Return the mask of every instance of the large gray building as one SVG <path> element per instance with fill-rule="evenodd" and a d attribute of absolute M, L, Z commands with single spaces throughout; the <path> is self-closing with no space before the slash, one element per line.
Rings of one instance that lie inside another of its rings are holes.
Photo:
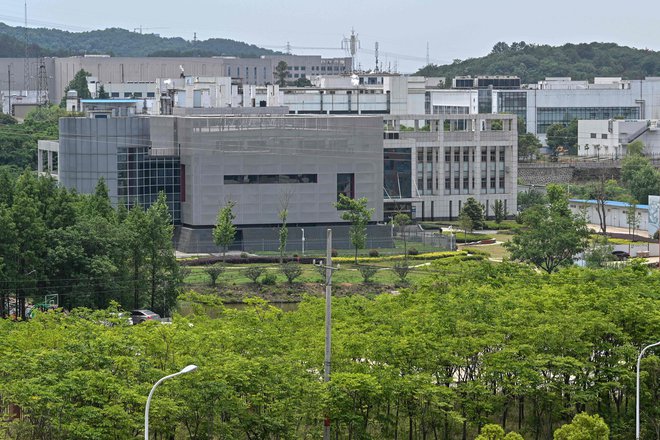
<path fill-rule="evenodd" d="M 52 143 L 42 143 L 40 157 L 49 157 L 48 164 L 56 162 L 61 183 L 82 193 L 91 193 L 100 177 L 106 179 L 113 202 L 149 206 L 162 190 L 167 196 L 169 206 L 180 233 L 179 248 L 188 251 L 212 251 L 211 231 L 219 208 L 230 200 L 236 202 L 235 214 L 242 248 L 276 248 L 278 216 L 284 202 L 288 200 L 288 222 L 292 227 L 307 228 L 308 246 L 323 245 L 324 225 L 336 225 L 338 229 L 337 246 L 348 246 L 345 223 L 334 205 L 340 192 L 352 197 L 366 197 L 373 211 L 373 223 L 383 220 L 382 187 L 383 178 L 382 117 L 263 115 L 219 115 L 215 116 L 173 116 L 101 118 L 61 118 L 59 148 L 53 148 Z M 375 247 L 390 244 L 389 228 L 372 226 L 370 231 Z"/>

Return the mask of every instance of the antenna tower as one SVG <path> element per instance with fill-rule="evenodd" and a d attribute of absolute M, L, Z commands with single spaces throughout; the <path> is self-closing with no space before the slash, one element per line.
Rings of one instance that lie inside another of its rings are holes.
<path fill-rule="evenodd" d="M 286 48 L 286 53 L 289 55 L 291 55 L 291 46 L 289 41 L 287 41 Z"/>
<path fill-rule="evenodd" d="M 379 70 L 379 43 L 377 42 L 375 42 L 375 71 L 378 72 Z"/>
<path fill-rule="evenodd" d="M 427 66 L 430 65 L 430 56 L 429 47 L 429 43 L 427 40 L 426 51 L 426 64 Z"/>
<path fill-rule="evenodd" d="M 351 57 L 351 61 L 353 70 L 355 70 L 355 56 L 359 48 L 361 48 L 360 44 L 360 40 L 358 38 L 358 34 L 355 33 L 354 28 L 351 31 L 351 36 L 347 38 L 345 37 L 342 41 L 341 48 L 348 52 Z"/>
<path fill-rule="evenodd" d="M 42 106 L 48 105 L 48 83 L 46 67 L 45 62 L 45 58 L 41 55 L 38 60 L 38 89 L 37 96 L 38 104 Z"/>
<path fill-rule="evenodd" d="M 27 1 L 25 1 L 24 4 L 25 21 L 24 24 L 24 40 L 25 45 L 24 64 L 24 84 L 25 94 L 27 97 L 29 86 L 30 72 L 29 49 L 28 27 L 27 14 Z"/>

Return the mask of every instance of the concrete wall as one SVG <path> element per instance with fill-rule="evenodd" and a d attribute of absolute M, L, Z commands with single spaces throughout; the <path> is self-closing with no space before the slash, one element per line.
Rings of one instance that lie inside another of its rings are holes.
<path fill-rule="evenodd" d="M 378 117 L 330 116 L 296 117 L 258 116 L 176 117 L 159 116 L 151 118 L 152 142 L 156 145 L 176 145 L 180 152 L 181 163 L 185 168 L 185 199 L 182 203 L 182 221 L 185 225 L 210 226 L 215 224 L 218 209 L 229 200 L 236 201 L 236 225 L 271 225 L 280 223 L 278 215 L 283 197 L 289 195 L 289 224 L 318 224 L 344 222 L 333 205 L 337 199 L 337 173 L 355 173 L 355 197 L 366 197 L 374 210 L 373 221 L 379 221 L 383 219 L 382 190 L 383 180 L 382 119 Z M 317 174 L 317 183 L 268 184 L 224 184 L 224 175 L 254 175 L 282 174 Z"/>

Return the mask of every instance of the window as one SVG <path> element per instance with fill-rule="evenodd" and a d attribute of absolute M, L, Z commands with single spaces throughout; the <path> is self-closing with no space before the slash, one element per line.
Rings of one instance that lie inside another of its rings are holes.
<path fill-rule="evenodd" d="M 337 201 L 339 201 L 339 195 L 342 194 L 350 198 L 355 198 L 355 177 L 354 173 L 337 173 Z"/>
<path fill-rule="evenodd" d="M 431 149 L 427 149 L 427 162 L 433 162 L 433 151 Z"/>
<path fill-rule="evenodd" d="M 465 162 L 469 162 L 469 156 L 470 158 L 469 151 L 466 147 L 463 152 L 463 161 Z"/>
<path fill-rule="evenodd" d="M 502 148 L 499 152 L 499 160 L 500 162 L 504 162 L 505 160 L 505 152 Z"/>
<path fill-rule="evenodd" d="M 303 183 L 317 183 L 317 174 L 290 174 L 276 175 L 224 175 L 224 184 L 280 184 Z"/>
<path fill-rule="evenodd" d="M 486 162 L 487 160 L 487 152 L 486 148 L 482 148 L 481 153 L 481 162 Z"/>
<path fill-rule="evenodd" d="M 432 178 L 428 177 L 430 178 L 427 178 L 427 182 L 426 189 L 429 190 L 433 190 L 433 185 Z"/>
<path fill-rule="evenodd" d="M 490 162 L 495 162 L 496 160 L 496 149 L 492 148 L 490 152 Z"/>
<path fill-rule="evenodd" d="M 487 179 L 486 177 L 482 177 L 481 180 L 481 188 L 483 189 L 487 189 Z"/>
<path fill-rule="evenodd" d="M 124 92 L 124 98 L 130 98 L 132 96 L 131 92 Z"/>
<path fill-rule="evenodd" d="M 504 189 L 505 185 L 505 180 L 503 176 L 499 177 L 499 187 L 500 189 Z"/>
<path fill-rule="evenodd" d="M 147 92 L 147 97 L 150 98 L 154 98 L 155 96 L 155 92 Z"/>
<path fill-rule="evenodd" d="M 451 160 L 451 152 L 450 148 L 445 148 L 445 162 L 450 162 Z"/>
<path fill-rule="evenodd" d="M 494 176 L 490 178 L 490 187 L 491 189 L 495 189 L 496 187 L 496 180 Z"/>
<path fill-rule="evenodd" d="M 142 96 L 142 92 L 134 92 L 133 95 L 134 98 L 141 98 Z"/>
<path fill-rule="evenodd" d="M 446 190 L 450 190 L 451 188 L 451 180 L 448 176 L 446 179 L 445 177 L 445 188 Z"/>
<path fill-rule="evenodd" d="M 119 92 L 112 92 L 111 95 L 112 98 L 118 98 L 120 96 Z"/>
<path fill-rule="evenodd" d="M 460 189 L 460 179 L 459 177 L 455 177 L 454 180 L 454 189 Z"/>
<path fill-rule="evenodd" d="M 592 133 L 591 132 L 590 137 L 593 139 L 597 138 L 597 134 L 596 133 Z"/>
<path fill-rule="evenodd" d="M 459 162 L 460 160 L 460 151 L 459 149 L 455 149 L 454 154 L 454 162 Z"/>
<path fill-rule="evenodd" d="M 608 134 L 602 134 L 601 137 L 601 139 L 608 139 Z"/>
<path fill-rule="evenodd" d="M 469 190 L 469 179 L 468 177 L 464 177 L 463 180 L 463 189 L 467 190 L 468 188 Z"/>

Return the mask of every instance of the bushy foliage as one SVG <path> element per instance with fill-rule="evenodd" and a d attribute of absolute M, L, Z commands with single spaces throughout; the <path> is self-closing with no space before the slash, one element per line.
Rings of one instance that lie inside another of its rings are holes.
<path fill-rule="evenodd" d="M 358 267 L 358 271 L 359 271 L 365 283 L 370 283 L 372 280 L 378 269 L 374 266 L 360 265 Z"/>
<path fill-rule="evenodd" d="M 275 285 L 277 282 L 277 278 L 276 274 L 271 272 L 266 272 L 262 278 L 262 284 L 265 285 Z"/>
<path fill-rule="evenodd" d="M 215 286 L 218 279 L 225 269 L 224 265 L 218 264 L 214 264 L 205 267 L 204 269 L 205 273 L 209 276 L 210 284 L 211 286 Z"/>
<path fill-rule="evenodd" d="M 660 52 L 630 48 L 612 43 L 595 43 L 566 44 L 562 46 L 553 46 L 538 44 L 530 44 L 522 41 L 509 44 L 501 41 L 495 45 L 492 52 L 486 56 L 464 60 L 455 60 L 454 63 L 440 66 L 430 65 L 418 71 L 416 75 L 447 77 L 449 85 L 453 77 L 465 75 L 515 75 L 520 77 L 523 83 L 535 83 L 548 77 L 570 77 L 575 80 L 592 80 L 597 76 L 620 76 L 626 79 L 641 79 L 656 74 L 660 63 Z"/>
<path fill-rule="evenodd" d="M 256 284 L 258 282 L 258 278 L 263 274 L 265 269 L 263 267 L 255 265 L 249 265 L 248 267 L 243 270 L 244 275 L 254 283 Z"/>
<path fill-rule="evenodd" d="M 302 268 L 300 264 L 295 262 L 288 262 L 281 265 L 280 268 L 281 271 L 286 278 L 288 283 L 291 284 L 303 273 Z"/>

